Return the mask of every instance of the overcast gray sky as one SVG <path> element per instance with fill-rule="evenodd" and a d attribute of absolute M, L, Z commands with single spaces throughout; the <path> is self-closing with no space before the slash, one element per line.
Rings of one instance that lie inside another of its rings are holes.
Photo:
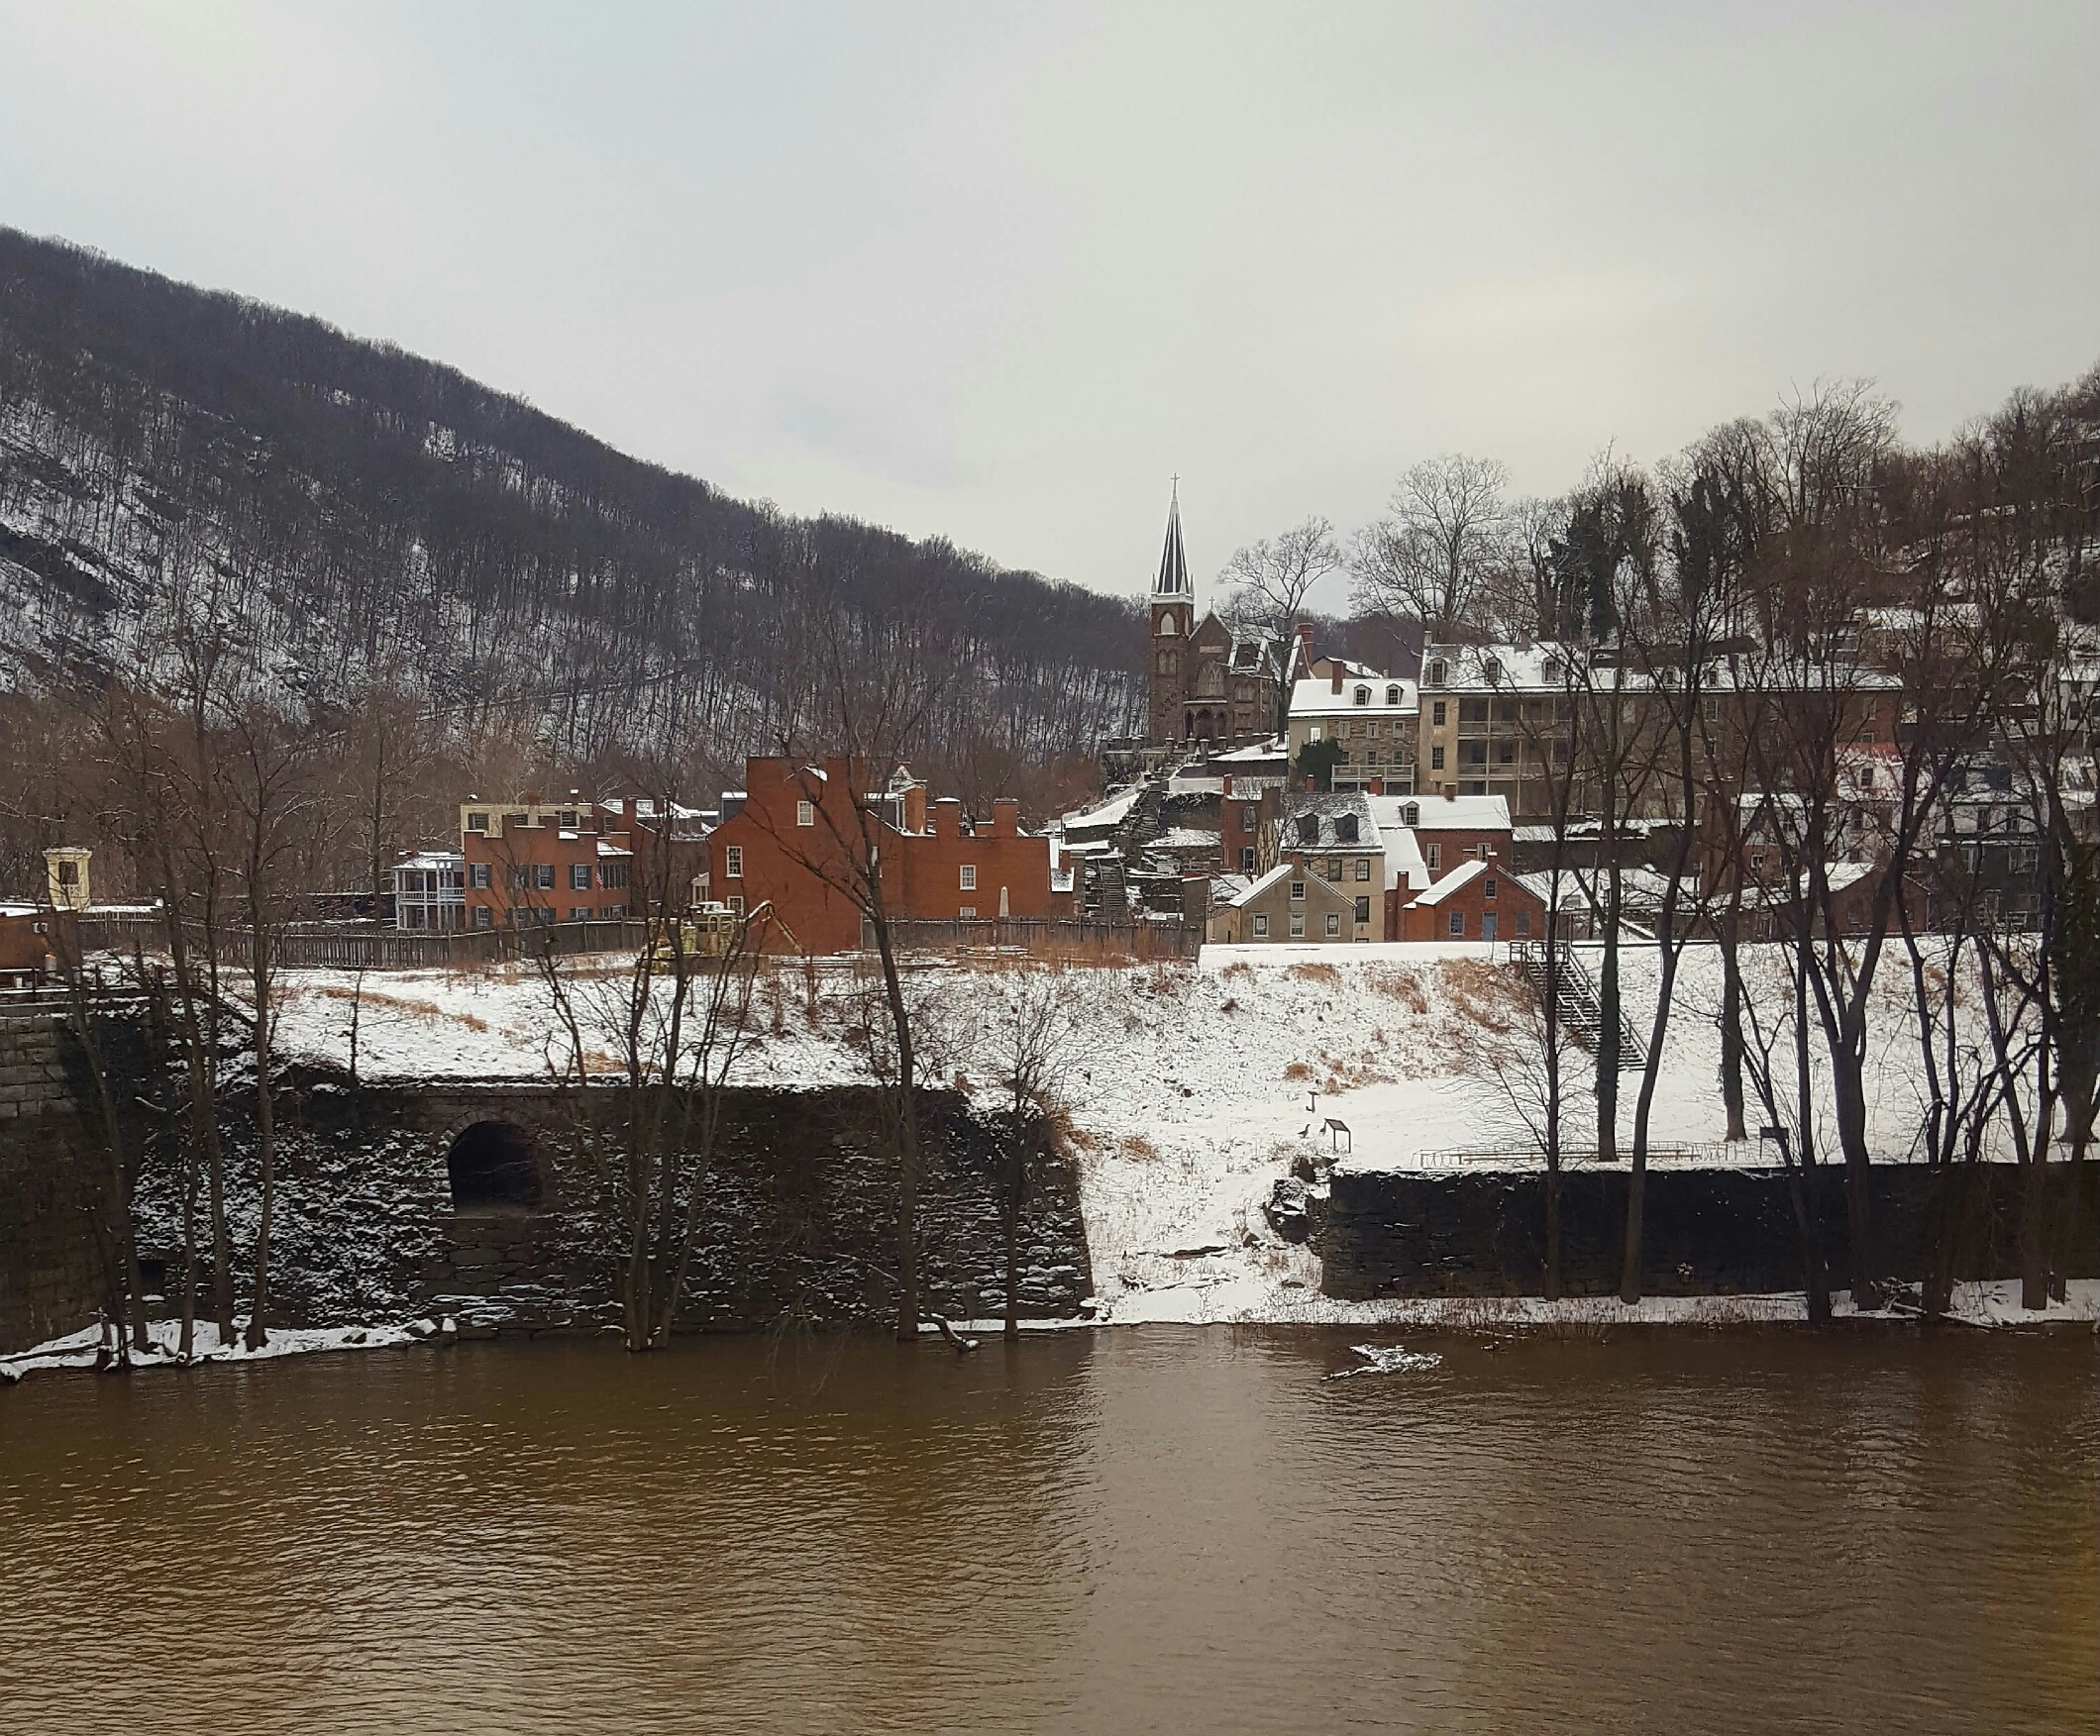
<path fill-rule="evenodd" d="M 637 454 L 799 512 L 843 510 L 1113 591 L 1148 583 L 1171 472 L 1180 471 L 1191 564 L 1208 580 L 1237 544 L 1319 511 L 1347 530 L 1375 513 L 1402 467 L 1444 450 L 1501 456 L 1523 491 L 1561 491 L 1603 445 L 1646 460 L 1820 376 L 1872 376 L 1900 403 L 1912 438 L 1935 439 L 2023 383 L 2061 383 L 2100 357 L 2100 5 L 1360 6 L 603 5 L 101 6 L 0 3 L 0 222 L 92 245 L 128 261 L 303 310 L 449 362 Z"/>

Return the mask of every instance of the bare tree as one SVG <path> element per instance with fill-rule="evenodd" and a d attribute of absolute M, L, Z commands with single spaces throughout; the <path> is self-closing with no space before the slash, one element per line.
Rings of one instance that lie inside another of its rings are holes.
<path fill-rule="evenodd" d="M 1035 966 L 989 979 L 987 985 L 998 997 L 979 1033 L 979 1063 L 993 1071 L 1002 1092 L 998 1124 L 1000 1149 L 998 1203 L 1004 1279 L 1004 1333 L 1009 1339 L 1019 1334 L 1019 1233 L 1025 1208 L 1038 1183 L 1041 1169 L 1053 1154 L 1058 1114 L 1066 1107 L 1066 1080 L 1094 1057 L 1093 1028 L 1075 1011 L 1078 996 L 1095 993 L 1095 985 L 1079 983 L 1070 970 L 1057 966 Z"/>
<path fill-rule="evenodd" d="M 1423 623 L 1433 641 L 1446 641 L 1479 624 L 1479 601 L 1509 558 L 1510 511 L 1503 497 L 1509 474 L 1500 461 L 1451 454 L 1416 464 L 1400 478 L 1385 516 L 1361 528 L 1352 539 L 1346 561 L 1355 582 L 1354 599 L 1359 611 L 1412 618 Z"/>
<path fill-rule="evenodd" d="M 266 1344 L 277 1151 L 274 1067 L 276 948 L 291 908 L 294 869 L 321 816 L 309 786 L 311 735 L 298 723 L 255 701 L 233 711 L 217 772 L 236 828 L 242 912 L 245 916 L 258 1171 L 258 1217 L 253 1253 L 251 1311 L 244 1343 L 252 1351 Z"/>
<path fill-rule="evenodd" d="M 624 1238 L 619 1279 L 623 1343 L 631 1353 L 659 1349 L 669 1342 L 686 1285 L 706 1190 L 722 1136 L 730 1080 L 750 1035 L 753 985 L 761 958 L 782 933 L 769 904 L 750 912 L 721 935 L 700 930 L 684 916 L 693 859 L 660 836 L 629 895 L 640 902 L 649 938 L 625 972 L 603 977 L 576 972 L 551 945 L 535 955 L 554 1008 L 571 1044 L 561 1077 L 578 1088 L 586 1085 L 586 1056 L 607 1049 L 619 1058 L 621 1112 L 617 1163 L 601 1163 L 600 1175 Z M 668 794 L 655 803 L 667 833 L 676 825 L 679 804 Z"/>
<path fill-rule="evenodd" d="M 1273 539 L 1266 538 L 1236 550 L 1218 575 L 1220 583 L 1232 586 L 1226 607 L 1235 618 L 1255 624 L 1271 633 L 1280 647 L 1287 644 L 1311 592 L 1321 579 L 1342 567 L 1342 555 L 1328 519 L 1314 515 Z M 1289 694 L 1283 690 L 1278 696 L 1278 731 L 1287 725 Z"/>
<path fill-rule="evenodd" d="M 919 1070 L 911 1006 L 904 987 L 891 906 L 896 871 L 883 847 L 897 829 L 900 791 L 892 792 L 889 771 L 934 731 L 954 681 L 954 664 L 932 626 L 947 600 L 933 587 L 886 622 L 849 629 L 834 612 L 817 611 L 797 649 L 798 715 L 780 740 L 785 774 L 810 809 L 811 824 L 774 833 L 788 861 L 852 906 L 877 954 L 891 1041 L 870 1047 L 879 1067 L 884 1141 L 894 1166 L 895 1332 L 899 1340 L 915 1340 L 920 1319 L 918 1295 Z"/>

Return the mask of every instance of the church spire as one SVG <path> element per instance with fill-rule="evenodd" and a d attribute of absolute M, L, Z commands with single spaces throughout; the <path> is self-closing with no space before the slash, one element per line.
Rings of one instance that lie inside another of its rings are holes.
<path fill-rule="evenodd" d="M 1189 577 L 1183 543 L 1178 502 L 1178 473 L 1175 478 L 1162 558 L 1154 589 L 1154 597 L 1193 598 L 1193 587 Z"/>

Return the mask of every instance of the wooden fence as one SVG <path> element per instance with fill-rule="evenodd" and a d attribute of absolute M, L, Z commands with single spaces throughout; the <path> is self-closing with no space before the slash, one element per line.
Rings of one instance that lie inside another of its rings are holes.
<path fill-rule="evenodd" d="M 1204 940 L 1200 926 L 1171 923 L 1108 923 L 1080 920 L 1010 918 L 892 920 L 892 943 L 902 950 L 958 953 L 977 950 L 1018 953 L 1045 959 L 1096 958 L 1129 958 L 1141 960 L 1194 959 Z M 876 948 L 871 924 L 863 923 L 863 951 Z"/>
<path fill-rule="evenodd" d="M 278 968 L 397 970 L 447 969 L 552 953 L 566 955 L 637 950 L 644 944 L 648 926 L 639 920 L 594 920 L 512 929 L 425 933 L 360 926 L 297 924 L 271 936 L 271 957 Z M 79 943 L 83 951 L 164 953 L 167 941 L 164 922 L 155 915 L 89 915 L 78 920 Z M 214 937 L 219 964 L 236 969 L 253 969 L 254 935 L 246 929 L 221 928 Z M 185 923 L 184 932 L 189 944 L 200 952 L 205 944 L 202 924 Z"/>

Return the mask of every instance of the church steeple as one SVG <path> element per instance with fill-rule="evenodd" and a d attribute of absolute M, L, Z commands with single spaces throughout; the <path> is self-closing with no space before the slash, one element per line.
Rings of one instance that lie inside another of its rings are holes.
<path fill-rule="evenodd" d="M 1162 558 L 1154 588 L 1154 598 L 1193 598 L 1193 588 L 1188 572 L 1179 515 L 1177 474 L 1174 481 Z"/>

